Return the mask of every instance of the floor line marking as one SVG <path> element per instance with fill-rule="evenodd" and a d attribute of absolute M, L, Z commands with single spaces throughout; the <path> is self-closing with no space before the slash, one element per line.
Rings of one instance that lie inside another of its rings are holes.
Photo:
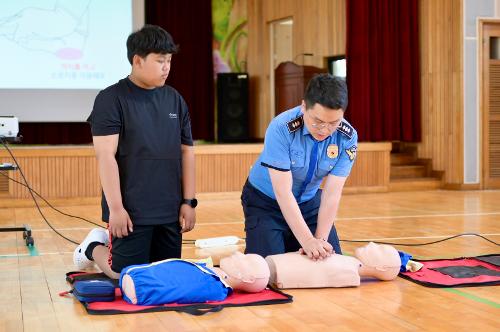
<path fill-rule="evenodd" d="M 452 293 L 456 294 L 463 297 L 467 298 L 476 302 L 482 303 L 493 307 L 499 309 L 500 307 L 500 303 L 495 302 L 488 299 L 483 298 L 476 295 L 470 294 L 454 288 L 445 288 L 442 290 Z"/>
<path fill-rule="evenodd" d="M 447 234 L 445 235 L 441 235 L 419 236 L 397 237 L 390 237 L 372 238 L 350 239 L 348 240 L 352 241 L 375 241 L 390 240 L 425 239 L 433 239 L 451 237 L 458 235 L 456 234 Z M 57 228 L 58 231 L 86 230 L 92 229 L 90 228 L 84 228 L 80 229 L 68 228 Z M 500 236 L 500 233 L 476 233 L 483 236 Z M 53 232 L 48 228 L 46 229 L 37 229 L 33 231 L 40 232 Z M 185 241 L 194 241 L 197 239 L 185 239 Z M 463 235 L 466 236 L 474 236 L 472 235 Z M 341 239 L 344 240 L 346 239 Z"/>
<path fill-rule="evenodd" d="M 434 214 L 408 215 L 394 216 L 377 216 L 355 217 L 340 217 L 336 220 L 368 220 L 389 219 L 397 219 L 420 218 L 424 218 L 449 217 L 472 216 L 483 216 L 496 215 L 500 215 L 500 212 L 479 212 L 475 213 L 456 213 Z"/>
<path fill-rule="evenodd" d="M 500 215 L 500 212 L 479 212 L 475 213 L 456 213 L 434 214 L 407 215 L 393 216 L 375 216 L 353 217 L 339 217 L 335 220 L 382 220 L 419 218 L 427 218 L 450 217 L 473 216 L 489 216 Z M 230 221 L 228 222 L 212 222 L 202 223 L 198 222 L 195 226 L 229 225 L 232 224 L 243 224 L 245 221 Z M 87 230 L 94 227 L 88 227 L 61 228 L 56 228 L 63 230 Z M 14 225 L 2 225 L 2 227 L 17 227 Z M 45 228 L 43 229 L 33 229 L 36 230 L 49 230 L 49 228 Z"/>
<path fill-rule="evenodd" d="M 401 240 L 422 239 L 431 239 L 446 238 L 455 236 L 458 234 L 454 234 L 452 235 L 442 235 L 424 236 L 402 237 L 393 237 L 379 238 L 357 239 L 348 239 L 351 241 L 375 241 L 396 240 Z M 485 236 L 500 236 L 500 233 L 477 233 L 478 235 Z M 470 234 L 468 235 L 463 235 L 463 237 L 475 236 Z M 345 241 L 347 240 L 342 240 Z"/>

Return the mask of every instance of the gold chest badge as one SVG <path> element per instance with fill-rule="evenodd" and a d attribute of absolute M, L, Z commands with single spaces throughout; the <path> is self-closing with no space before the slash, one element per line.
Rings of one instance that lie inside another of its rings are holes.
<path fill-rule="evenodd" d="M 338 146 L 334 144 L 330 144 L 327 148 L 327 156 L 331 159 L 333 159 L 337 157 L 338 155 Z"/>

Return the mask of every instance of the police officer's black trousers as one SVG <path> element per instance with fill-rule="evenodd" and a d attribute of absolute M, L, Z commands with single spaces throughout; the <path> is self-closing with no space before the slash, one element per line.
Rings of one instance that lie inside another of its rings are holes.
<path fill-rule="evenodd" d="M 269 255 L 279 254 L 287 252 L 298 251 L 301 247 L 284 218 L 277 201 L 267 196 L 254 187 L 247 181 L 243 189 L 241 199 L 245 217 L 246 246 L 245 253 L 254 253 L 265 257 Z M 300 211 L 313 235 L 316 231 L 318 214 L 321 200 L 321 189 L 316 194 L 314 198 L 306 202 L 299 204 Z M 333 246 L 334 252 L 341 255 L 341 250 L 335 226 L 333 225 L 328 238 L 328 242 Z"/>

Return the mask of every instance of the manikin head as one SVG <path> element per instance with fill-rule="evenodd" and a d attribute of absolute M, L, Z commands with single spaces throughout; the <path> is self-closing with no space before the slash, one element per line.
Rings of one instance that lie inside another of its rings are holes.
<path fill-rule="evenodd" d="M 397 277 L 400 269 L 401 262 L 398 251 L 394 247 L 387 245 L 381 245 L 372 242 L 362 247 L 357 248 L 355 251 L 355 256 L 361 261 L 362 265 L 359 271 L 361 276 L 374 277 L 381 280 L 392 280 Z"/>
<path fill-rule="evenodd" d="M 132 71 L 130 78 L 134 83 L 142 88 L 151 89 L 163 86 L 169 74 L 171 63 L 172 55 L 176 53 L 178 49 L 169 33 L 160 27 L 152 25 L 146 25 L 141 29 L 132 33 L 127 40 L 127 57 L 132 66 Z"/>
<path fill-rule="evenodd" d="M 234 289 L 252 293 L 259 292 L 265 289 L 268 283 L 270 275 L 269 268 L 264 258 L 256 254 L 244 254 L 238 251 L 231 255 L 223 258 L 220 261 L 220 269 L 216 269 L 220 277 Z"/>

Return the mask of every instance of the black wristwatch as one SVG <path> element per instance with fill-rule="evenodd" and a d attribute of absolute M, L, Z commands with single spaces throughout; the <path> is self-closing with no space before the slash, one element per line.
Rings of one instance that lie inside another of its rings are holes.
<path fill-rule="evenodd" d="M 192 207 L 192 208 L 196 208 L 196 207 L 198 204 L 198 202 L 196 198 L 192 198 L 194 199 L 183 199 L 181 204 L 186 204 Z"/>

